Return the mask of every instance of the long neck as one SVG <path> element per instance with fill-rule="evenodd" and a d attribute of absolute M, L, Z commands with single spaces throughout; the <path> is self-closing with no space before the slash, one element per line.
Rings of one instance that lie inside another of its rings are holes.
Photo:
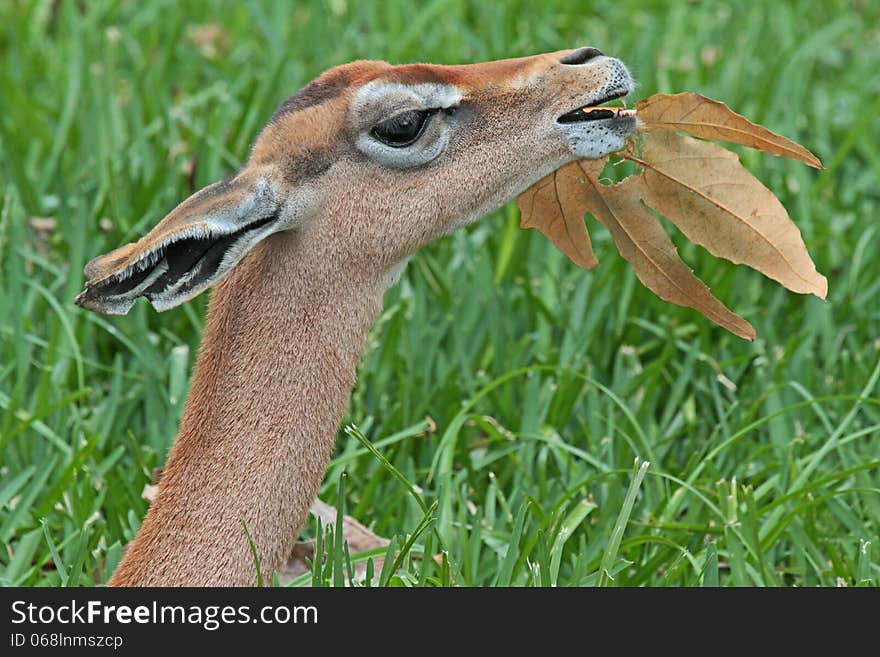
<path fill-rule="evenodd" d="M 111 580 L 110 585 L 254 585 L 256 571 L 242 522 L 246 523 L 257 550 L 262 572 L 268 577 L 289 554 L 322 479 L 370 327 L 381 308 L 382 287 L 353 280 L 320 253 L 320 244 L 303 244 L 297 236 L 280 232 L 261 243 L 213 292 L 203 341 L 179 433 L 169 455 L 156 497 L 141 528 Z"/>

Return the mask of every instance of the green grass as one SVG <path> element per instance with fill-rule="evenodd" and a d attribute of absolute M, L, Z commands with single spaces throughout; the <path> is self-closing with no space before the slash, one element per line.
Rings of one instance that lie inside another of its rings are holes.
<path fill-rule="evenodd" d="M 461 63 L 591 44 L 626 60 L 640 82 L 639 98 L 655 92 L 699 91 L 802 143 L 822 157 L 826 171 L 747 151 L 742 160 L 785 203 L 830 286 L 827 302 L 790 293 L 754 272 L 713 258 L 674 235 L 683 255 L 719 297 L 754 324 L 760 337 L 751 345 L 728 334 L 692 311 L 665 304 L 640 286 L 601 227 L 588 220 L 601 266 L 590 273 L 576 269 L 539 234 L 520 231 L 513 205 L 423 250 L 391 291 L 363 361 L 346 422 L 321 494 L 394 542 L 383 583 L 410 585 L 874 585 L 880 581 L 880 266 L 877 256 L 880 164 L 880 7 L 875 2 L 771 3 L 597 2 L 582 10 L 573 2 L 274 2 L 43 2 L 0 3 L 0 543 L 0 583 L 90 585 L 105 581 L 147 509 L 141 491 L 175 435 L 202 326 L 206 297 L 160 315 L 141 302 L 126 318 L 106 318 L 74 307 L 86 260 L 141 235 L 194 188 L 224 177 L 243 161 L 254 135 L 283 99 L 325 68 L 357 58 Z M 321 530 L 329 558 L 309 581 L 333 584 L 357 559 Z M 223 33 L 213 45 L 196 45 L 193 26 L 217 22 Z M 34 217 L 54 218 L 54 230 L 35 232 Z"/>

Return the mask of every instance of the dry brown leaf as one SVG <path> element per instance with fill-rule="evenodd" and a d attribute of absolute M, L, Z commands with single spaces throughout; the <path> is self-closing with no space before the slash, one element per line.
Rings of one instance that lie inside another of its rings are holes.
<path fill-rule="evenodd" d="M 700 138 L 732 142 L 768 152 L 772 154 L 797 160 L 819 169 L 823 168 L 821 162 L 806 148 L 749 120 L 733 111 L 725 104 L 692 92 L 686 92 L 672 95 L 657 94 L 635 104 L 639 118 L 646 125 L 657 128 L 681 130 Z"/>
<path fill-rule="evenodd" d="M 387 547 L 389 540 L 374 533 L 349 515 L 343 515 L 343 539 L 348 543 L 349 551 L 352 556 L 365 551 L 381 547 Z M 296 542 L 292 552 L 279 574 L 280 585 L 287 585 L 296 578 L 309 570 L 309 561 L 315 561 L 315 541 Z M 311 515 L 321 519 L 323 527 L 336 525 L 337 509 L 316 498 L 310 510 Z M 355 579 L 362 581 L 366 576 L 366 562 L 360 562 L 355 565 Z M 374 560 L 374 586 L 378 579 L 384 562 L 384 557 L 378 557 Z"/>
<path fill-rule="evenodd" d="M 343 515 L 343 537 L 348 542 L 350 553 L 354 554 L 380 547 L 386 547 L 389 543 L 388 539 L 377 535 L 349 515 Z M 337 515 L 337 509 L 316 498 L 310 510 L 312 515 L 321 519 L 323 526 L 335 526 Z"/>
<path fill-rule="evenodd" d="M 711 143 L 696 140 L 672 131 L 651 130 L 644 133 L 640 156 L 623 155 L 643 167 L 644 184 L 632 193 L 639 193 L 646 204 L 669 219 L 692 241 L 708 249 L 713 255 L 750 266 L 795 292 L 814 294 L 824 299 L 827 292 L 827 281 L 816 269 L 802 240 L 801 234 L 778 199 L 741 165 L 736 154 Z"/>
<path fill-rule="evenodd" d="M 590 270 L 600 264 L 593 252 L 590 239 L 584 221 L 584 209 L 579 203 L 577 196 L 579 191 L 576 180 L 569 179 L 570 171 L 566 173 L 567 167 L 550 174 L 521 194 L 517 200 L 521 213 L 521 228 L 536 228 L 552 241 L 554 245 L 580 267 Z"/>
<path fill-rule="evenodd" d="M 539 181 L 518 197 L 523 227 L 536 227 L 576 264 L 589 269 L 598 265 L 582 216 L 589 211 L 610 230 L 617 247 L 642 282 L 665 300 L 696 309 L 713 321 L 745 339 L 755 339 L 754 327 L 720 303 L 680 259 L 674 246 L 649 208 L 669 218 L 690 240 L 731 261 L 749 265 L 792 290 L 825 298 L 828 281 L 816 271 L 798 230 L 777 198 L 741 165 L 736 154 L 715 145 L 680 135 L 678 129 L 704 138 L 730 141 L 799 160 L 820 169 L 822 164 L 807 149 L 744 118 L 718 102 L 692 93 L 657 95 L 636 104 L 642 127 L 639 153 L 631 141 L 621 156 L 638 164 L 641 170 L 615 186 L 598 182 L 608 158 L 571 163 Z"/>
<path fill-rule="evenodd" d="M 648 211 L 641 202 L 639 192 L 633 186 L 642 184 L 641 176 L 628 178 L 624 184 L 611 186 L 601 184 L 599 180 L 605 161 L 582 160 L 566 167 L 578 167 L 582 172 L 583 207 L 609 230 L 620 253 L 630 264 L 640 281 L 662 299 L 682 306 L 694 308 L 716 323 L 744 339 L 754 340 L 755 332 L 751 324 L 726 308 L 693 273 L 691 269 L 681 260 L 674 245 L 655 216 Z"/>

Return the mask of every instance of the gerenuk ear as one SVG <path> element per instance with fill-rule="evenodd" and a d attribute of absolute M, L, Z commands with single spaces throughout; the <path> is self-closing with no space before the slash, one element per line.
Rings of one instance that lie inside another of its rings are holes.
<path fill-rule="evenodd" d="M 89 262 L 84 270 L 88 280 L 85 289 L 75 300 L 79 306 L 105 314 L 127 314 L 137 297 L 145 296 L 158 311 L 170 309 L 192 298 L 221 279 L 261 240 L 272 233 L 290 227 L 290 218 L 281 217 L 282 198 L 269 169 L 246 170 L 231 179 L 210 185 L 184 201 L 138 242 L 124 246 Z"/>

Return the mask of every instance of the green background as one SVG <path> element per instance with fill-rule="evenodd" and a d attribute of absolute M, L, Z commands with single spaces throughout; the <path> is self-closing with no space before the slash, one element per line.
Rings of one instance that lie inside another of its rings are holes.
<path fill-rule="evenodd" d="M 127 317 L 103 317 L 74 307 L 85 261 L 142 235 L 193 189 L 227 176 L 243 161 L 258 130 L 282 100 L 326 68 L 357 58 L 464 63 L 591 45 L 626 61 L 641 85 L 634 96 L 691 90 L 722 100 L 746 116 L 804 144 L 824 160 L 825 172 L 755 152 L 742 152 L 743 163 L 784 201 L 829 285 L 828 302 L 793 294 L 755 272 L 716 259 L 672 233 L 684 258 L 723 301 L 756 325 L 758 340 L 747 344 L 692 311 L 666 304 L 641 287 L 599 224 L 587 219 L 601 267 L 579 271 L 535 231 L 520 231 L 514 204 L 422 251 L 390 292 L 364 358 L 346 420 L 359 428 L 341 434 L 321 495 L 402 547 L 396 575 L 387 567 L 382 583 L 410 585 L 876 585 L 880 576 L 880 262 L 877 258 L 880 161 L 880 5 L 874 2 L 423 2 L 6 2 L 0 6 L 0 583 L 91 585 L 105 581 L 147 509 L 141 493 L 175 435 L 203 322 L 206 296 L 162 315 L 140 302 Z M 302 579 L 338 583 L 346 558 L 337 541 L 322 569 Z M 635 457 L 651 465 L 635 471 Z"/>

